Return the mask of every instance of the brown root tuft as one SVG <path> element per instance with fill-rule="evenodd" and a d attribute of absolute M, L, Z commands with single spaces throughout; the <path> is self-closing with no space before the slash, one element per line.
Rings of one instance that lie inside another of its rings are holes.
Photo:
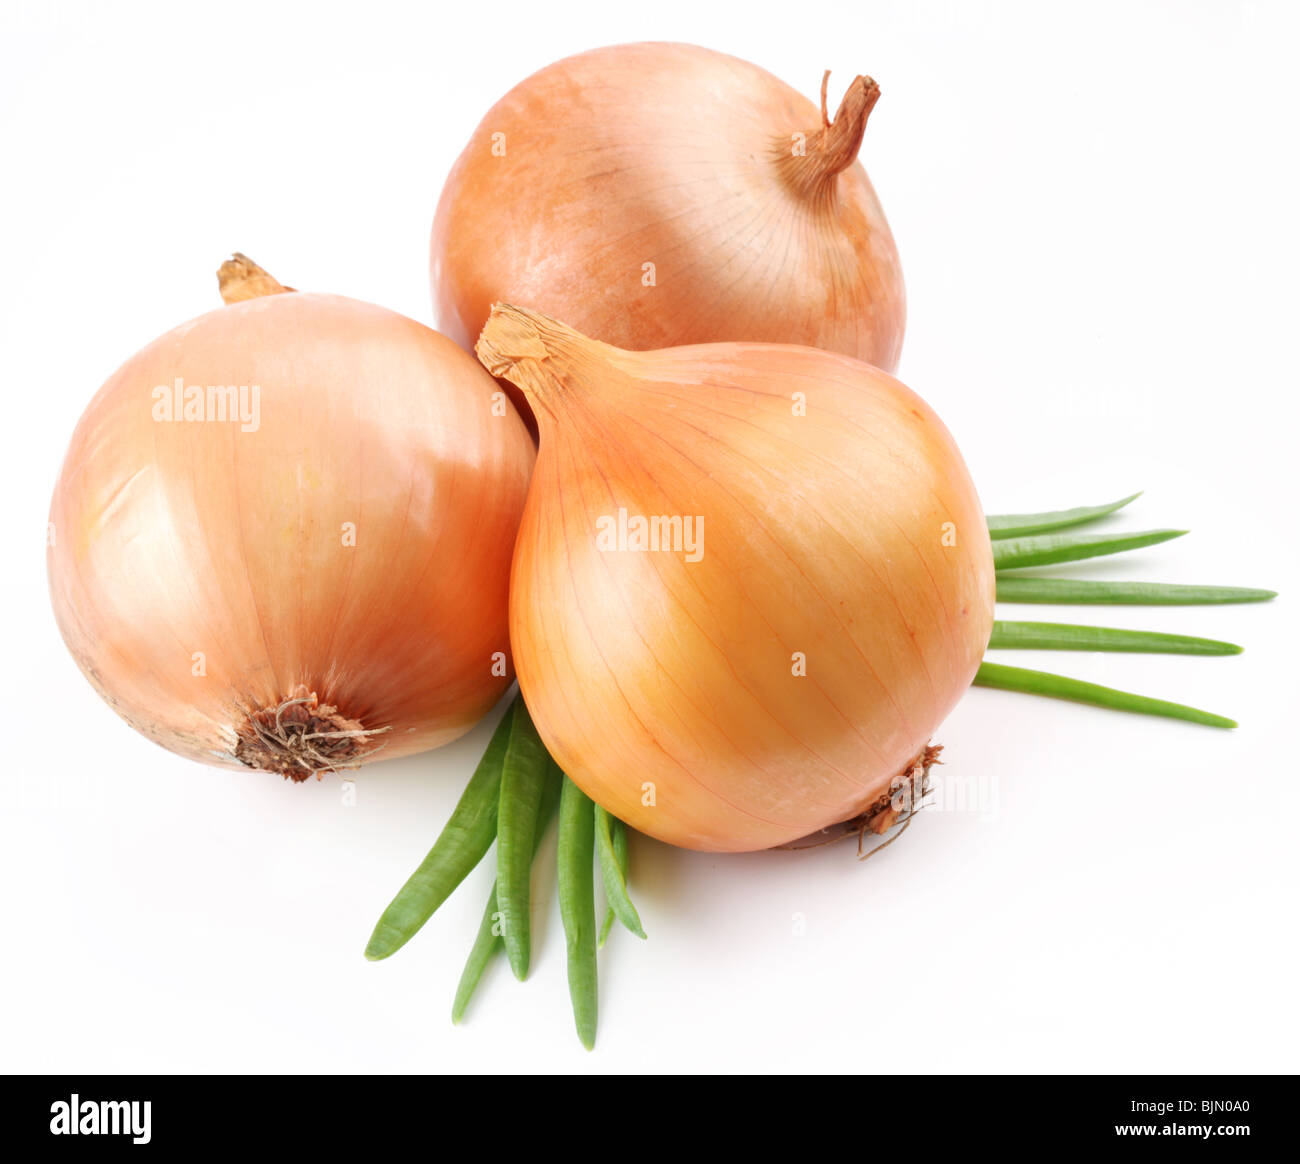
<path fill-rule="evenodd" d="M 301 784 L 314 774 L 319 780 L 324 773 L 356 767 L 384 745 L 368 746 L 370 738 L 390 731 L 390 726 L 366 729 L 360 721 L 341 715 L 336 707 L 320 703 L 315 693 L 300 685 L 291 695 L 274 707 L 245 710 L 245 720 L 236 729 L 237 740 L 233 752 L 234 757 L 248 767 L 280 773 L 285 779 Z"/>
<path fill-rule="evenodd" d="M 943 762 L 938 759 L 943 745 L 927 745 L 907 767 L 891 783 L 891 788 L 865 809 L 851 818 L 822 830 L 804 841 L 776 847 L 780 849 L 794 851 L 824 846 L 855 836 L 858 840 L 858 858 L 863 860 L 886 847 L 902 835 L 922 806 L 922 802 L 929 789 L 929 774 L 932 767 Z M 903 826 L 897 834 L 880 844 L 869 848 L 864 847 L 867 834 L 882 835 L 899 823 Z"/>

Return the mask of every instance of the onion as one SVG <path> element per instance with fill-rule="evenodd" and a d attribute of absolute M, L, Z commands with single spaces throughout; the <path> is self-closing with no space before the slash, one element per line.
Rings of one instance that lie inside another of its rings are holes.
<path fill-rule="evenodd" d="M 456 345 L 426 327 L 376 306 L 328 295 L 277 294 L 224 307 L 170 331 L 126 362 L 93 399 L 73 436 L 51 506 L 50 589 L 59 628 L 78 665 L 109 704 L 143 735 L 188 758 L 276 771 L 295 780 L 358 764 L 380 749 L 388 758 L 439 746 L 468 730 L 511 685 L 506 603 L 510 554 L 534 457 L 526 429 L 489 376 Z M 236 281 L 226 297 L 286 290 Z"/>
<path fill-rule="evenodd" d="M 899 358 L 905 319 L 903 283 L 895 244 L 866 172 L 855 159 L 879 88 L 866 76 L 853 79 L 832 122 L 827 115 L 824 79 L 821 109 L 758 66 L 696 46 L 650 43 L 599 49 L 557 62 L 522 82 L 488 112 L 452 170 L 438 206 L 431 241 L 431 274 L 439 328 L 467 347 L 478 335 L 494 302 L 501 299 L 546 311 L 599 340 L 638 350 L 701 342 L 750 340 L 808 345 L 853 356 L 892 372 Z"/>
<path fill-rule="evenodd" d="M 995 582 L 990 538 L 976 492 L 952 437 L 925 403 L 887 373 L 847 357 L 802 347 L 735 343 L 632 353 L 597 342 L 534 312 L 499 304 L 477 344 L 481 361 L 525 391 L 540 424 L 540 449 L 518 538 L 512 574 L 510 624 L 521 691 L 547 749 L 589 797 L 629 825 L 678 846 L 717 851 L 752 850 L 785 843 L 855 816 L 872 825 L 891 822 L 891 783 L 915 779 L 932 757 L 927 742 L 975 676 L 992 628 Z"/>

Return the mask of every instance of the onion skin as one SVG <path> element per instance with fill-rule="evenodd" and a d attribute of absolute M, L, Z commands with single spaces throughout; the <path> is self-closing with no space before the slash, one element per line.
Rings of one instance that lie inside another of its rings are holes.
<path fill-rule="evenodd" d="M 889 374 L 847 357 L 789 345 L 719 344 L 634 354 L 591 341 L 550 319 L 504 305 L 496 308 L 477 348 L 486 368 L 524 388 L 540 423 L 540 450 L 515 551 L 511 591 L 511 633 L 521 690 L 547 748 L 585 793 L 629 825 L 676 846 L 713 851 L 747 851 L 785 844 L 865 811 L 918 756 L 978 669 L 993 623 L 994 579 L 991 545 L 976 491 L 953 439 L 927 405 Z M 631 514 L 703 517 L 703 557 L 691 564 L 681 552 L 608 552 L 597 548 L 598 522 L 623 507 Z M 806 416 L 793 415 L 792 393 L 806 393 Z M 794 675 L 794 652 L 806 657 L 806 676 Z"/>
<path fill-rule="evenodd" d="M 554 63 L 521 83 L 491 109 L 454 166 L 439 202 L 431 238 L 431 276 L 440 330 L 469 347 L 498 299 L 526 305 L 564 320 L 585 334 L 630 350 L 745 340 L 798 344 L 839 352 L 892 371 L 898 364 L 905 322 L 904 290 L 897 250 L 877 197 L 856 154 L 878 88 L 866 77 L 855 78 L 831 127 L 814 103 L 755 65 L 709 50 L 681 44 L 642 43 L 599 49 Z M 795 132 L 805 134 L 804 155 L 793 155 Z M 655 286 L 644 286 L 645 263 L 654 263 Z"/>
<path fill-rule="evenodd" d="M 384 759 L 436 747 L 466 732 L 510 686 L 512 673 L 493 674 L 492 652 L 508 652 L 507 596 L 510 555 L 533 461 L 532 441 L 512 408 L 492 408 L 497 385 L 454 343 L 418 323 L 372 305 L 334 296 L 294 293 L 253 299 L 209 313 L 168 333 L 127 361 L 95 396 L 75 431 L 51 505 L 50 590 L 58 625 L 78 665 L 109 704 L 138 731 L 177 754 L 211 763 L 235 765 L 234 746 L 251 713 L 273 709 L 295 695 L 313 693 L 347 722 L 384 735 L 366 739 Z M 188 386 L 259 386 L 259 419 L 253 432 L 236 422 L 155 420 L 155 389 L 179 380 Z M 356 544 L 348 545 L 344 523 L 354 523 Z"/>

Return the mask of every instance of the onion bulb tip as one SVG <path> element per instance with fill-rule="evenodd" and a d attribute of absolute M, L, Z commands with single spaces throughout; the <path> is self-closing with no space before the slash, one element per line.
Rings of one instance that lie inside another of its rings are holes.
<path fill-rule="evenodd" d="M 239 252 L 234 252 L 229 260 L 223 262 L 217 273 L 220 294 L 227 305 L 268 295 L 291 292 L 296 289 L 283 285 L 251 259 Z"/>

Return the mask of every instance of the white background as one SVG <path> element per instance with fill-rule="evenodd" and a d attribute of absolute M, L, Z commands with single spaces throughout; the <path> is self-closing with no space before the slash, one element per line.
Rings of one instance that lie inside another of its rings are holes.
<path fill-rule="evenodd" d="M 1297 1069 L 1297 964 L 1296 595 L 1297 187 L 1294 4 L 698 4 L 129 5 L 5 4 L 0 32 L 0 122 L 6 531 L 3 799 L 0 815 L 1 1068 L 10 1071 L 814 1070 L 919 1071 L 1280 1071 Z M 602 955 L 601 1032 L 593 1055 L 573 1037 L 557 911 L 540 918 L 534 976 L 522 987 L 495 966 L 462 1029 L 448 1023 L 450 1000 L 491 879 L 487 864 L 391 962 L 369 965 L 360 954 L 378 912 L 434 839 L 487 738 L 489 724 L 443 752 L 365 769 L 355 809 L 342 808 L 337 782 L 299 786 L 187 764 L 131 733 L 90 690 L 60 642 L 46 596 L 43 538 L 49 496 L 76 417 L 111 370 L 159 332 L 216 305 L 215 266 L 241 248 L 290 284 L 367 298 L 429 322 L 426 239 L 440 183 L 478 119 L 508 87 L 551 60 L 592 46 L 638 39 L 686 39 L 754 60 L 813 97 L 828 66 L 833 100 L 858 70 L 883 85 L 862 153 L 893 224 L 909 285 L 909 327 L 900 375 L 938 408 L 963 447 L 989 512 L 1100 502 L 1143 487 L 1149 492 L 1116 527 L 1191 526 L 1191 537 L 1083 572 L 1098 576 L 1271 586 L 1285 592 L 1271 607 L 1011 609 L 1003 617 L 1061 617 L 1228 637 L 1248 648 L 1232 659 L 1072 655 L 1006 658 L 1220 710 L 1243 723 L 1231 733 L 974 690 L 941 731 L 949 773 L 996 782 L 996 813 L 931 812 L 880 857 L 858 866 L 848 849 L 719 858 L 636 842 L 632 881 L 650 941 L 616 933 Z"/>

